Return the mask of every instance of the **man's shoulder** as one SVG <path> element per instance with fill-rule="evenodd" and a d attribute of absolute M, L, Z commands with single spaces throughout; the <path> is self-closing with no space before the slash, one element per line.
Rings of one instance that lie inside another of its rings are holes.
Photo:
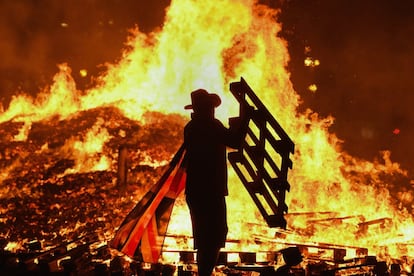
<path fill-rule="evenodd" d="M 193 127 L 195 123 L 194 124 L 194 120 L 190 120 L 189 123 L 188 121 L 184 127 L 184 130 L 189 128 Z"/>
<path fill-rule="evenodd" d="M 191 120 L 185 125 L 184 129 L 185 131 L 191 129 L 203 129 L 207 130 L 216 129 L 223 129 L 225 128 L 222 122 L 219 120 L 215 118 L 212 120 Z"/>
<path fill-rule="evenodd" d="M 217 125 L 223 127 L 225 126 L 223 124 L 219 119 L 215 118 L 214 118 L 213 122 Z"/>

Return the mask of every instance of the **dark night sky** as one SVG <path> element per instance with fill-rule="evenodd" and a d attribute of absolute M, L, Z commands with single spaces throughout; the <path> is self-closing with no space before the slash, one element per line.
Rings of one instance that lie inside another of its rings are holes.
<path fill-rule="evenodd" d="M 414 81 L 412 74 L 414 63 L 413 39 L 414 35 L 414 1 L 358 0 L 262 0 L 274 7 L 282 7 L 282 12 L 279 19 L 283 25 L 283 35 L 288 41 L 291 58 L 290 69 L 295 90 L 301 95 L 304 102 L 302 108 L 310 108 L 323 116 L 331 115 L 336 118 L 332 131 L 345 141 L 344 148 L 353 155 L 371 160 L 378 157 L 381 150 L 392 150 L 392 160 L 399 162 L 412 173 L 414 169 L 414 149 L 412 145 L 414 113 L 412 109 Z M 57 71 L 56 64 L 67 61 L 75 73 L 82 69 L 87 69 L 91 76 L 103 69 L 99 65 L 114 61 L 119 57 L 130 28 L 137 23 L 142 31 L 151 31 L 163 22 L 164 8 L 169 4 L 169 0 L 148 1 L 122 0 L 79 0 L 65 1 L 43 0 L 0 0 L 0 99 L 5 106 L 12 95 L 19 89 L 31 93 L 38 92 L 39 88 L 51 83 L 51 78 Z M 321 61 L 321 65 L 313 69 L 304 66 L 305 47 L 312 49 L 306 54 Z M 79 89 L 89 86 L 89 78 L 83 78 L 74 73 Z M 306 89 L 313 82 L 319 87 L 315 94 Z M 392 133 L 399 128 L 399 134 Z M 68 27 L 60 26 L 64 22 Z"/>
<path fill-rule="evenodd" d="M 379 156 L 378 152 L 382 150 L 391 150 L 393 160 L 399 162 L 410 171 L 411 177 L 414 170 L 414 148 L 412 144 L 414 116 L 413 107 L 414 78 L 411 76 L 414 68 L 414 1 L 387 1 L 383 0 L 371 1 L 321 1 L 304 1 L 296 0 L 285 2 L 281 20 L 284 25 L 284 33 L 289 42 L 292 62 L 291 67 L 293 85 L 305 101 L 304 106 L 311 108 L 323 116 L 332 115 L 336 118 L 335 125 L 330 129 L 345 141 L 344 148 L 356 156 L 360 156 L 370 160 Z M 310 56 L 320 59 L 321 65 L 314 70 L 303 66 L 303 50 L 307 45 L 311 48 Z M 315 94 L 306 89 L 310 83 L 316 83 L 319 89 Z M 399 134 L 394 133 L 395 128 L 399 130 Z"/>

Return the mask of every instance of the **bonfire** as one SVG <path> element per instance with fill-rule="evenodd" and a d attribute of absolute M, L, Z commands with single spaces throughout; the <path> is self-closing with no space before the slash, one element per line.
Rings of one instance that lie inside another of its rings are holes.
<path fill-rule="evenodd" d="M 305 257 L 323 259 L 322 249 L 343 248 L 341 260 L 372 256 L 388 265 L 397 264 L 405 271 L 410 272 L 414 256 L 414 224 L 411 206 L 404 199 L 413 197 L 412 191 L 398 191 L 394 188 L 407 182 L 407 172 L 391 159 L 390 152 L 384 151 L 381 160 L 364 160 L 356 158 L 341 149 L 341 140 L 328 129 L 335 122 L 333 117 L 322 117 L 312 110 L 299 111 L 300 98 L 293 88 L 287 68 L 289 57 L 286 41 L 278 35 L 282 27 L 277 22 L 278 11 L 251 1 L 206 1 L 176 0 L 168 7 L 163 27 L 151 33 L 141 33 L 138 27 L 131 29 L 119 62 L 107 65 L 107 70 L 97 78 L 93 87 L 83 91 L 77 89 L 70 67 L 61 63 L 51 85 L 43 89 L 35 99 L 21 92 L 0 115 L 0 252 L 7 254 L 27 253 L 26 260 L 65 247 L 64 252 L 87 245 L 89 254 L 88 265 L 109 262 L 120 255 L 106 246 L 127 214 L 163 172 L 182 142 L 182 129 L 190 117 L 183 108 L 189 101 L 189 93 L 200 87 L 219 94 L 223 102 L 216 114 L 225 124 L 229 117 L 237 116 L 238 104 L 229 91 L 229 83 L 245 78 L 275 118 L 280 122 L 295 144 L 295 152 L 292 156 L 293 168 L 289 174 L 290 192 L 285 195 L 288 208 L 286 230 L 269 227 L 235 173 L 230 168 L 228 207 L 229 230 L 227 252 L 276 252 L 294 244 L 308 248 Z M 178 264 L 177 252 L 191 250 L 191 223 L 182 194 L 176 201 L 168 229 L 161 263 Z M 128 173 L 124 182 L 119 181 L 119 148 L 127 148 Z M 63 253 L 55 267 L 58 271 L 69 257 Z M 308 59 L 315 67 L 320 62 Z"/>

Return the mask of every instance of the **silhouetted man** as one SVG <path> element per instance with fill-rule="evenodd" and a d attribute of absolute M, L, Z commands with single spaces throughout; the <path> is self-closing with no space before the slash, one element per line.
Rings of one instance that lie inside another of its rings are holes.
<path fill-rule="evenodd" d="M 249 118 L 240 118 L 236 126 L 231 126 L 229 130 L 214 116 L 215 108 L 222 103 L 218 95 L 209 93 L 203 89 L 199 89 L 191 93 L 192 104 L 184 108 L 193 110 L 191 121 L 184 128 L 184 144 L 186 148 L 187 176 L 185 194 L 191 217 L 193 230 L 194 246 L 197 251 L 198 272 L 200 276 L 206 276 L 211 275 L 217 260 L 220 248 L 224 247 L 228 230 L 227 223 L 225 198 L 228 194 L 227 179 L 227 166 L 226 145 L 237 149 L 244 137 Z"/>

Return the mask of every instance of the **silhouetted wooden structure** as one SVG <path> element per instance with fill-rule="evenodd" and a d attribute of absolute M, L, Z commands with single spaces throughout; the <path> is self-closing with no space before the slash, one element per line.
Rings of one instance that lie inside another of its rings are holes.
<path fill-rule="evenodd" d="M 277 227 L 286 228 L 286 221 L 283 215 L 288 212 L 288 207 L 285 202 L 285 192 L 290 190 L 290 185 L 287 180 L 288 170 L 292 168 L 292 162 L 289 155 L 294 153 L 294 144 L 287 134 L 243 78 L 238 82 L 234 82 L 230 84 L 230 90 L 240 104 L 240 115 L 248 110 L 249 106 L 254 108 L 253 112 L 249 112 L 251 119 L 247 132 L 246 138 L 242 144 L 242 147 L 237 151 L 229 153 L 228 157 L 231 164 L 267 223 L 271 227 Z"/>

